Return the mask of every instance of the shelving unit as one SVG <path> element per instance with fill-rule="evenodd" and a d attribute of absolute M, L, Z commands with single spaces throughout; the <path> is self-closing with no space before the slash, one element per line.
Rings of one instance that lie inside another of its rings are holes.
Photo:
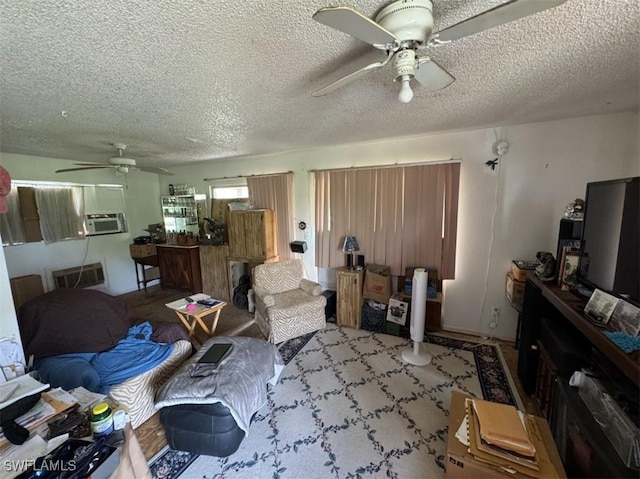
<path fill-rule="evenodd" d="M 164 225 L 166 233 L 178 233 L 183 232 L 192 234 L 198 237 L 200 230 L 200 224 L 202 211 L 206 211 L 206 195 L 179 195 L 175 196 L 161 196 L 161 205 Z"/>

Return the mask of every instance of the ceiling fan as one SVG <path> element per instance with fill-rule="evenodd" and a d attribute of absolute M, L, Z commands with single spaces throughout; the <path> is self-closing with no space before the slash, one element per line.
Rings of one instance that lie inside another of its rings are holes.
<path fill-rule="evenodd" d="M 428 56 L 420 56 L 417 49 L 442 45 L 562 4 L 567 0 L 512 0 L 437 32 L 433 32 L 432 4 L 430 0 L 397 0 L 378 11 L 374 21 L 349 6 L 336 6 L 321 8 L 312 16 L 316 21 L 359 39 L 387 53 L 387 59 L 368 65 L 312 93 L 316 97 L 325 95 L 391 63 L 394 70 L 394 81 L 401 82 L 399 100 L 404 103 L 410 102 L 414 95 L 409 82 L 414 79 L 429 91 L 435 91 L 446 87 L 455 81 L 454 77 Z"/>
<path fill-rule="evenodd" d="M 126 144 L 116 143 L 112 145 L 118 150 L 118 156 L 110 158 L 109 159 L 107 164 L 87 163 L 74 163 L 80 167 L 78 168 L 71 168 L 56 170 L 55 173 L 96 169 L 104 169 L 111 168 L 122 173 L 127 173 L 131 170 L 136 170 L 163 175 L 171 176 L 175 175 L 164 168 L 156 167 L 147 167 L 137 166 L 135 159 L 123 157 L 123 152 L 126 148 Z"/>

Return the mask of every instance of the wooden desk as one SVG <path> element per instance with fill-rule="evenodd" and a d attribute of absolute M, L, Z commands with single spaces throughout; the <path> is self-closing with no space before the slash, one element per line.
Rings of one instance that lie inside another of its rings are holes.
<path fill-rule="evenodd" d="M 147 283 L 154 280 L 159 279 L 158 256 L 153 254 L 152 256 L 138 257 L 132 257 L 135 266 L 137 287 L 139 291 L 142 283 L 146 294 L 147 290 Z M 141 266 L 142 280 L 140 277 L 139 266 Z M 146 268 L 145 266 L 150 266 L 150 268 Z"/>
<path fill-rule="evenodd" d="M 202 344 L 196 336 L 196 326 L 199 326 L 209 338 L 214 335 L 219 319 L 220 313 L 227 303 L 222 301 L 217 305 L 211 308 L 193 303 L 196 309 L 190 310 L 186 310 L 188 303 L 186 300 L 182 299 L 166 304 L 168 308 L 173 309 L 187 330 L 190 337 L 194 339 L 197 343 Z M 196 301 L 208 297 L 207 295 L 197 294 L 190 297 Z M 205 316 L 214 315 L 210 318 L 210 326 L 205 321 Z"/>

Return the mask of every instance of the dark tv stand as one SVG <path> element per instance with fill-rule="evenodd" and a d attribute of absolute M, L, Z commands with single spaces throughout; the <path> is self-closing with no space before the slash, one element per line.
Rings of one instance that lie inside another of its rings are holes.
<path fill-rule="evenodd" d="M 637 472 L 626 467 L 612 447 L 598 423 L 580 397 L 577 389 L 569 386 L 568 380 L 573 371 L 586 367 L 598 375 L 608 379 L 621 395 L 620 399 L 632 399 L 626 402 L 637 412 L 637 402 L 640 397 L 640 352 L 627 354 L 605 336 L 602 329 L 591 323 L 583 311 L 588 299 L 560 289 L 554 284 L 543 283 L 536 276 L 527 280 L 520 324 L 520 345 L 518 359 L 518 375 L 526 393 L 532 396 L 542 415 L 549 423 L 569 477 L 601 477 L 605 478 L 638 477 Z M 582 450 L 588 450 L 591 458 L 589 468 L 580 462 L 580 455 L 576 456 L 573 452 L 576 446 L 574 436 L 580 436 L 587 446 L 581 445 Z"/>
<path fill-rule="evenodd" d="M 620 373 L 633 383 L 636 387 L 640 386 L 640 352 L 628 354 L 623 351 L 603 334 L 603 329 L 598 327 L 591 323 L 584 311 L 587 299 L 576 295 L 569 291 L 563 291 L 554 284 L 550 283 L 544 283 L 534 276 L 528 279 L 525 288 L 525 294 L 523 306 L 520 336 L 521 340 L 518 362 L 518 375 L 522 382 L 526 392 L 531 395 L 534 391 L 537 369 L 537 354 L 530 353 L 538 350 L 537 343 L 541 334 L 540 328 L 543 318 L 563 322 L 573 334 L 570 340 L 594 347 L 618 369 Z"/>

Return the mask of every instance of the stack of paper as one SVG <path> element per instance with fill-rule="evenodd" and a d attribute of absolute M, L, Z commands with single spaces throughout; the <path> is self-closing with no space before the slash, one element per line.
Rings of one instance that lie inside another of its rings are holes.
<path fill-rule="evenodd" d="M 533 439 L 539 437 L 540 433 L 532 416 L 525 415 L 512 406 L 475 399 L 466 399 L 465 405 L 467 416 L 467 431 L 468 451 L 479 461 L 497 465 L 507 470 L 517 471 L 522 474 L 537 478 L 557 477 L 555 470 L 549 468 L 550 461 L 546 460 L 546 453 L 544 449 L 540 451 L 536 450 Z M 541 455 L 545 455 L 545 460 L 541 460 Z"/>

